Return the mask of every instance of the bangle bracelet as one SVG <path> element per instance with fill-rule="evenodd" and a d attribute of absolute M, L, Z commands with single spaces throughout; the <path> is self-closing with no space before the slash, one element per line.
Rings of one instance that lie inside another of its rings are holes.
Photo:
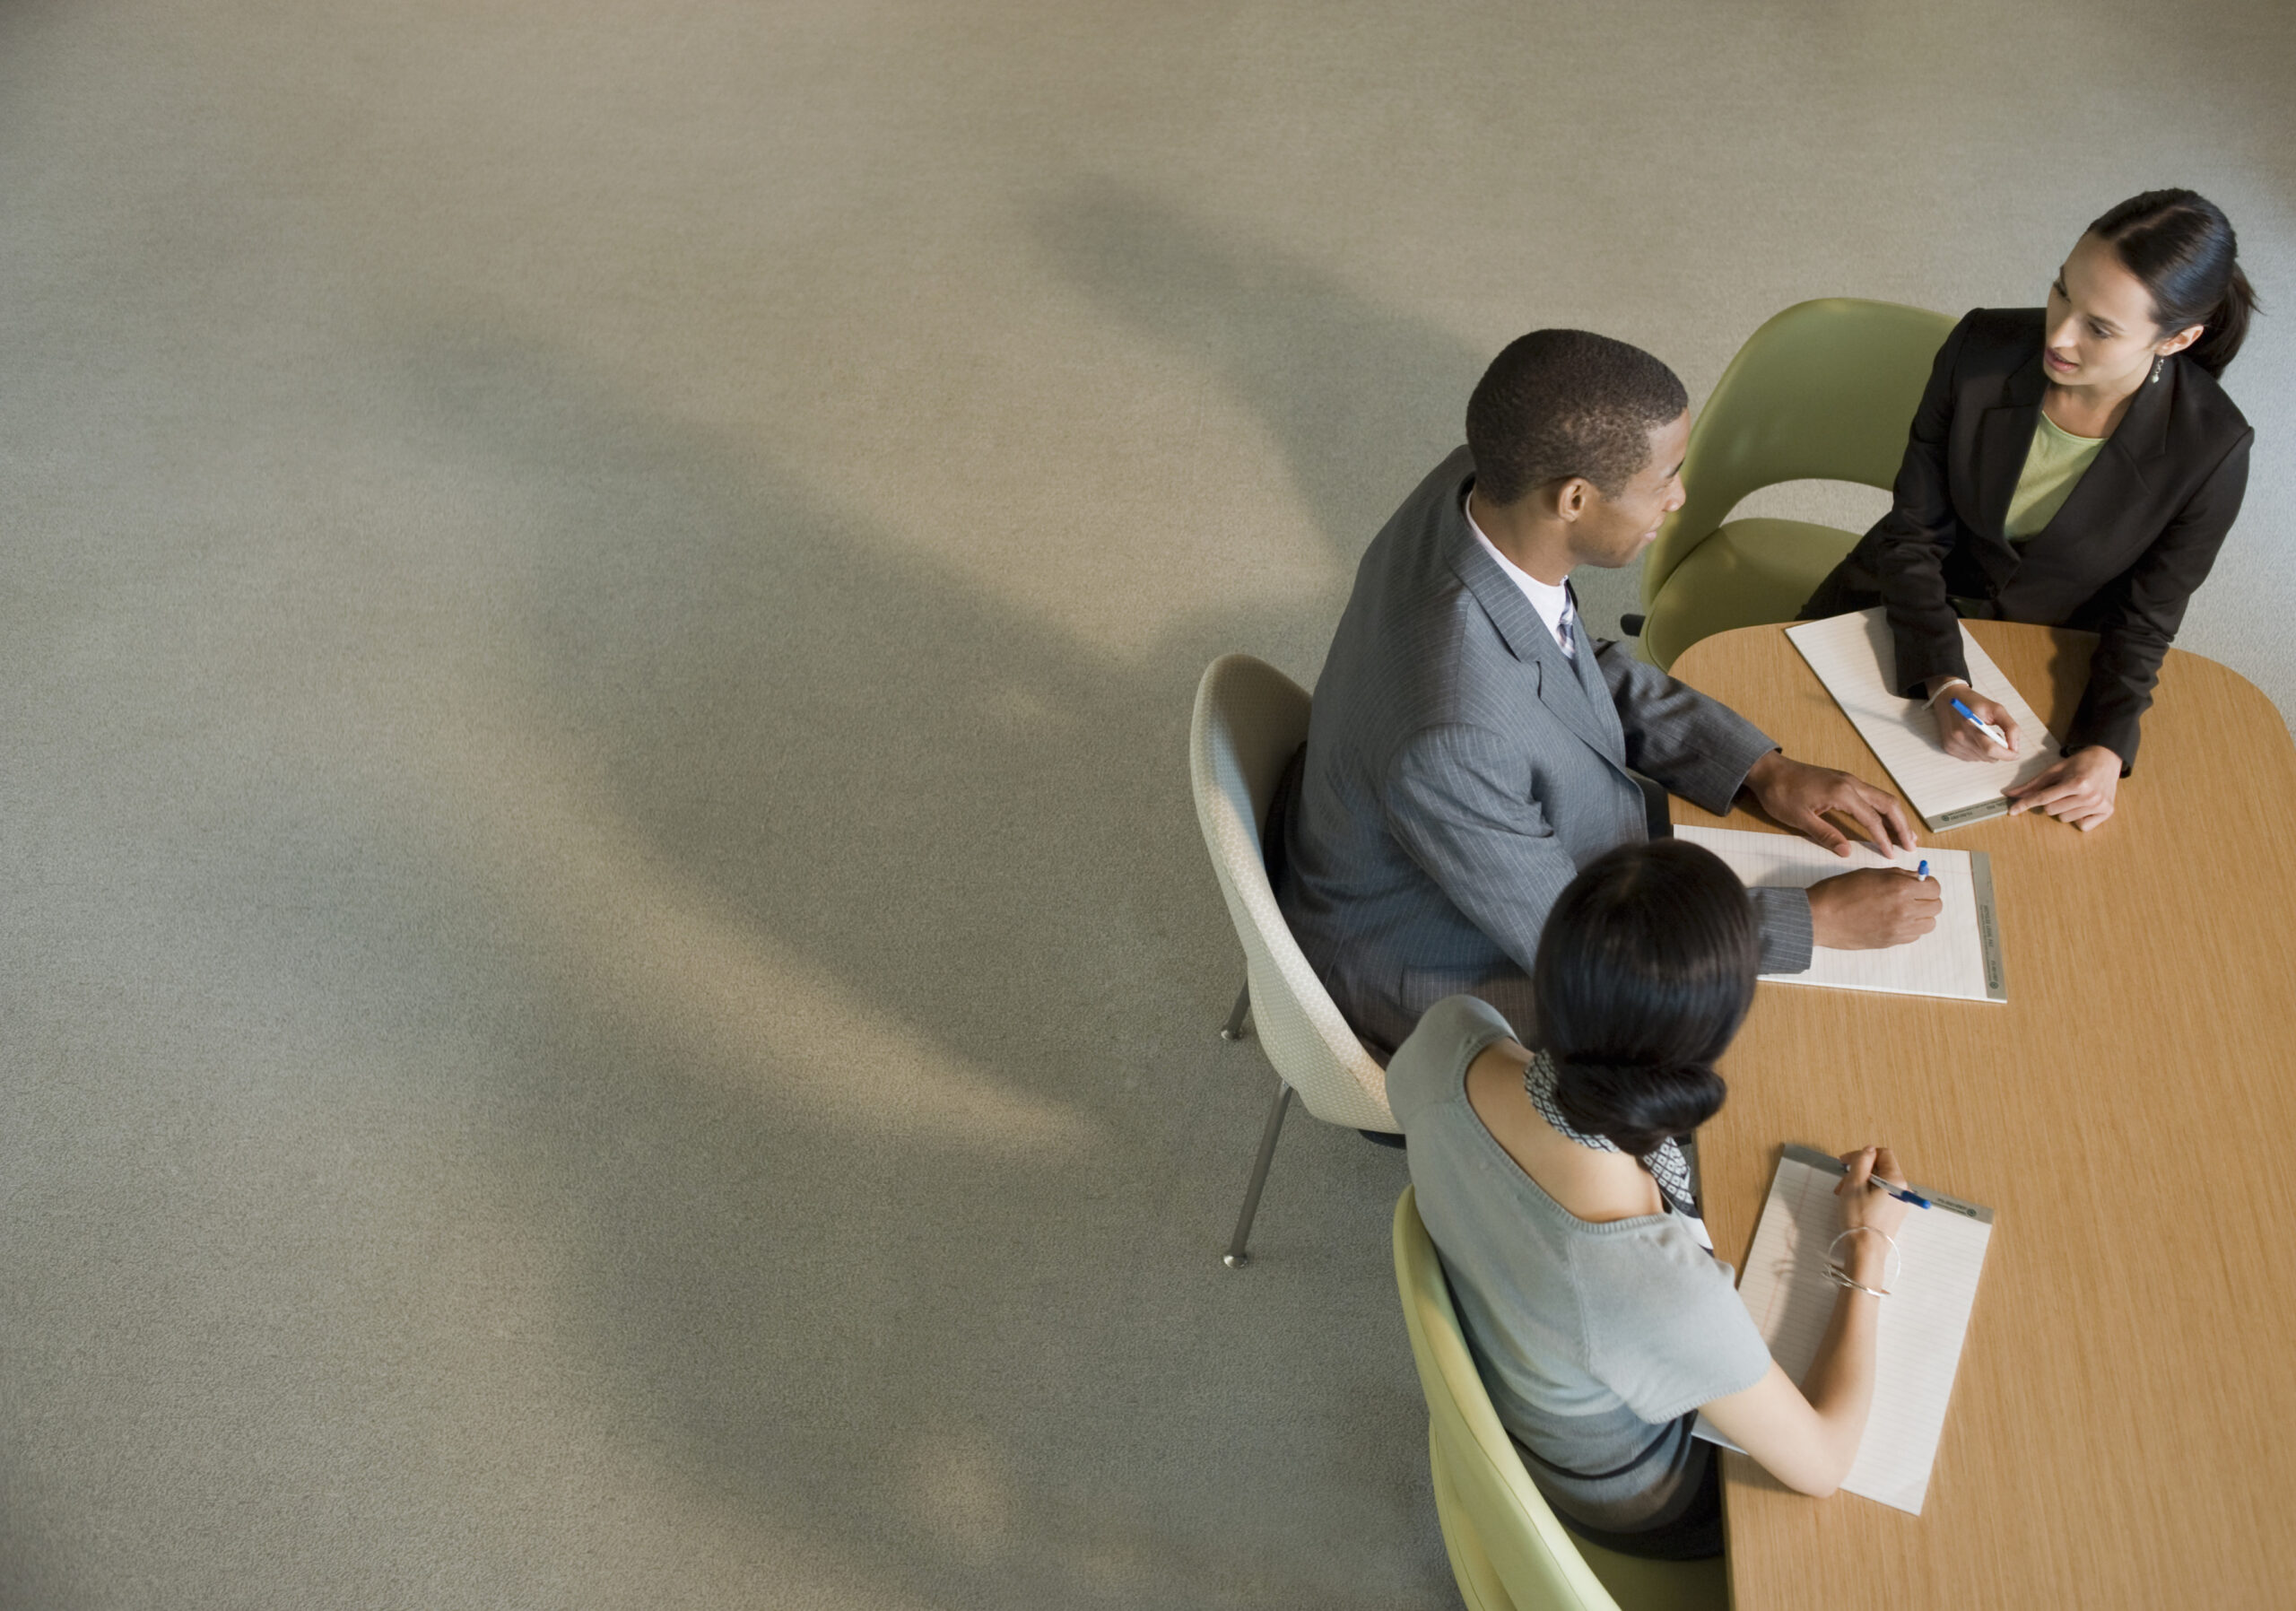
<path fill-rule="evenodd" d="M 1840 1266 L 1829 1264 L 1826 1268 L 1829 1278 L 1836 1285 L 1866 1293 L 1878 1299 L 1891 1295 L 1889 1289 L 1879 1289 L 1866 1285 L 1855 1280 Z"/>
<path fill-rule="evenodd" d="M 1883 1290 L 1859 1285 L 1859 1290 L 1873 1292 L 1876 1295 L 1885 1295 L 1887 1290 L 1894 1287 L 1902 1269 L 1902 1253 L 1892 1237 L 1877 1227 L 1862 1224 L 1849 1227 L 1837 1235 L 1829 1246 L 1827 1255 L 1830 1268 L 1839 1268 L 1832 1263 L 1840 1242 L 1850 1235 L 1864 1232 L 1880 1236 L 1889 1246 L 1889 1252 L 1885 1259 L 1883 1277 L 1885 1284 Z M 1848 1273 L 1844 1269 L 1841 1273 L 1845 1278 Z"/>
<path fill-rule="evenodd" d="M 1926 704 L 1933 709 L 1939 699 L 1944 698 L 1951 690 L 1956 687 L 1973 687 L 1966 679 L 1956 677 L 1950 679 L 1926 700 Z"/>

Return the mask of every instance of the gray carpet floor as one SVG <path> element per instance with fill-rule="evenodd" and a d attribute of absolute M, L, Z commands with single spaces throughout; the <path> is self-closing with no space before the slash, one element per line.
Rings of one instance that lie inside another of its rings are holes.
<path fill-rule="evenodd" d="M 2247 513 L 2185 636 L 2296 709 L 2288 423 L 2296 396 L 2296 157 L 2285 119 L 2296 22 L 2283 4 L 1471 5 L 613 1 L 580 5 L 26 0 L 0 5 L 0 1602 L 11 1607 L 1436 1607 L 1456 1604 L 1427 1489 L 1422 1418 L 1387 1263 L 1401 1156 L 1307 1120 L 1285 1136 L 1248 1272 L 1218 1265 L 1271 1079 L 1256 1049 L 1215 1040 L 1240 966 L 1190 815 L 1182 744 L 1194 680 L 1215 653 L 1250 649 L 1311 682 L 1361 546 L 1457 432 L 1467 387 L 1502 342 L 1538 324 L 1592 325 L 1668 357 L 1699 398 L 1768 314 L 1820 293 L 1965 307 L 2034 302 L 2084 221 L 2135 188 L 2189 182 L 2229 208 L 2273 317 L 2229 379 L 2261 435 Z M 1809 486 L 1763 504 L 1861 524 L 1878 493 Z M 1633 605 L 1622 575 L 1581 579 L 1595 625 Z"/>

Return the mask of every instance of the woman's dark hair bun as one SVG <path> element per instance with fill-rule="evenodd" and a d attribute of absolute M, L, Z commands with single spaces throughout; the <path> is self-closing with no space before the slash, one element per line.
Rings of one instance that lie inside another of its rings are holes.
<path fill-rule="evenodd" d="M 1738 877 L 1710 852 L 1686 840 L 1669 839 L 1621 846 L 1588 864 L 1560 895 L 1547 918 L 1533 971 L 1537 1041 L 1556 1061 L 1558 1104 L 1573 1126 L 1639 1155 L 1669 1136 L 1690 1132 L 1720 1108 L 1726 1088 L 1712 1067 L 1730 1043 L 1753 997 L 1760 943 L 1752 902 Z"/>
<path fill-rule="evenodd" d="M 2204 334 L 2182 354 L 2213 376 L 2221 375 L 2239 350 L 2259 303 L 2237 258 L 2237 237 L 2224 213 L 2213 203 L 2187 188 L 2152 190 L 2124 201 L 2094 221 L 2088 231 L 2113 247 L 2125 266 L 2145 285 L 2153 303 L 2157 326 L 2164 335 L 2201 324 Z"/>
<path fill-rule="evenodd" d="M 1625 1152 L 1638 1156 L 1653 1151 L 1666 1139 L 1692 1132 L 1722 1108 L 1727 1085 L 1712 1067 L 1697 1062 L 1669 1065 L 1623 1065 L 1556 1059 L 1556 1102 L 1573 1127 L 1585 1133 L 1605 1136 Z"/>

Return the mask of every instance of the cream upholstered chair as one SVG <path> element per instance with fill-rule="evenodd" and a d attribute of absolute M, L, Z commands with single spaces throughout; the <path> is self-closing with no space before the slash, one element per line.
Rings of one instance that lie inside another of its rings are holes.
<path fill-rule="evenodd" d="M 1694 422 L 1682 474 L 1687 501 L 1662 527 L 1643 563 L 1640 655 L 1663 668 L 1704 636 L 1742 626 L 1790 620 L 1860 535 L 1814 523 L 1766 518 L 1728 518 L 1737 503 L 1761 488 L 1795 480 L 1838 480 L 1891 490 L 1905 453 L 1908 433 L 1935 355 L 1955 322 L 1944 314 L 1892 303 L 1839 298 L 1801 302 L 1776 315 L 1747 339 Z"/>
<path fill-rule="evenodd" d="M 1313 1117 L 1362 1130 L 1399 1132 L 1386 1100 L 1384 1068 L 1349 1028 L 1292 936 L 1275 901 L 1265 867 L 1262 836 L 1271 803 L 1290 760 L 1306 740 L 1309 695 L 1274 666 L 1245 654 L 1216 659 L 1205 672 L 1196 692 L 1190 733 L 1191 784 L 1198 820 L 1228 910 L 1245 953 L 1247 978 L 1222 1038 L 1239 1039 L 1248 1011 L 1265 1057 L 1279 1078 L 1226 1262 L 1232 1268 L 1246 1263 L 1246 1243 L 1287 1107 L 1295 1092 Z"/>
<path fill-rule="evenodd" d="M 1512 1441 L 1496 1415 L 1461 1330 L 1439 1258 L 1417 1211 L 1414 1189 L 1406 1187 L 1396 1207 L 1393 1233 L 1395 1266 L 1413 1357 L 1429 1409 L 1431 1464 L 1439 1525 L 1462 1597 L 1476 1611 L 1727 1611 L 1726 1567 L 1720 1559 L 1682 1563 L 1654 1561 L 1622 1554 L 1572 1537 L 1532 1482 Z"/>

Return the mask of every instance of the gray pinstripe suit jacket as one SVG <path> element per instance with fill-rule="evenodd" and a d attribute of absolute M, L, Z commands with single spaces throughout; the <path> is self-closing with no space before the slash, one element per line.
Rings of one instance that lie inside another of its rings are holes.
<path fill-rule="evenodd" d="M 1527 974 L 1548 909 L 1579 868 L 1614 846 L 1647 837 L 1645 798 L 1629 767 L 1709 810 L 1722 812 L 1770 740 L 1735 713 L 1634 657 L 1629 646 L 1578 636 L 1574 666 L 1523 594 L 1474 538 L 1462 508 L 1474 467 L 1464 446 L 1443 462 L 1406 501 L 1369 547 L 1316 688 L 1299 796 L 1289 806 L 1280 902 L 1298 940 L 1352 1025 L 1374 1046 L 1396 1047 L 1429 1005 L 1459 991 L 1487 999 L 1525 1034 L 1535 1032 Z M 1765 971 L 1799 971 L 1811 961 L 1811 923 L 1805 893 L 1757 891 Z"/>

